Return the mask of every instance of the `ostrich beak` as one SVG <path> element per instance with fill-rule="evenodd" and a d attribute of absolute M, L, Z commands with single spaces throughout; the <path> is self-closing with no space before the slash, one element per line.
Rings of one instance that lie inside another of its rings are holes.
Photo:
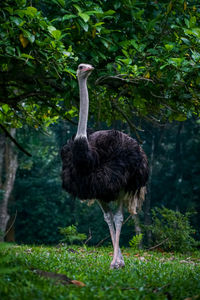
<path fill-rule="evenodd" d="M 90 71 L 94 70 L 94 67 L 93 66 L 89 66 L 85 68 L 84 67 L 83 71 Z"/>

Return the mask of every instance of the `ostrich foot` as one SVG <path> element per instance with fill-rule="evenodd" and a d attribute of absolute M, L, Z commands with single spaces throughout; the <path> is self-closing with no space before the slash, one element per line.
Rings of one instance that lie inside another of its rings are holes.
<path fill-rule="evenodd" d="M 117 269 L 125 267 L 124 261 L 122 260 L 118 260 L 115 262 L 111 262 L 110 269 Z"/>
<path fill-rule="evenodd" d="M 125 267 L 125 265 L 123 257 L 120 250 L 119 251 L 118 257 L 114 260 L 115 259 L 113 259 L 110 266 L 110 269 L 117 269 Z"/>

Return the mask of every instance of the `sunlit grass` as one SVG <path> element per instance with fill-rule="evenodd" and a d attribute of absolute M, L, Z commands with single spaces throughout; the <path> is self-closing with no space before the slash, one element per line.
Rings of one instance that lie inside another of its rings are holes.
<path fill-rule="evenodd" d="M 7 248 L 0 248 L 0 257 L 6 257 L 4 263 L 5 270 L 0 276 L 0 299 L 5 300 L 14 299 L 26 299 L 30 300 L 35 299 L 108 299 L 183 299 L 194 296 L 200 296 L 200 252 L 196 252 L 188 254 L 177 254 L 167 253 L 138 251 L 128 248 L 122 250 L 125 260 L 126 267 L 124 269 L 114 270 L 109 269 L 113 249 L 108 247 L 104 248 L 80 247 L 76 246 L 68 247 L 16 246 L 18 245 Z M 82 287 L 71 284 L 65 285 L 52 279 L 45 278 L 38 275 L 35 270 L 41 270 L 64 274 L 71 279 L 81 281 L 86 285 Z M 13 268 L 13 272 L 8 271 Z"/>

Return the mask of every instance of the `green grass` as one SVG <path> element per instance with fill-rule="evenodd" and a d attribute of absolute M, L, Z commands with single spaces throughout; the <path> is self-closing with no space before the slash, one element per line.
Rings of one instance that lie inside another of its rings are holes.
<path fill-rule="evenodd" d="M 15 245 L 10 247 L 0 247 L 0 268 L 3 266 L 7 268 L 0 272 L 0 299 L 5 300 L 26 299 L 31 300 L 56 299 L 54 300 L 69 299 L 177 299 L 184 299 L 188 297 L 196 297 L 192 299 L 200 299 L 200 252 L 196 252 L 185 255 L 168 253 L 148 252 L 141 251 L 137 252 L 130 248 L 122 249 L 124 255 L 126 268 L 118 270 L 109 270 L 112 248 L 88 248 L 72 246 L 78 253 L 70 252 L 68 247 L 24 246 L 19 246 Z M 86 285 L 82 288 L 72 284 L 68 285 L 64 285 L 57 283 L 52 279 L 48 279 L 40 276 L 33 271 L 36 269 L 65 274 L 69 278 L 83 282 Z M 3 263 L 1 258 L 4 257 Z"/>

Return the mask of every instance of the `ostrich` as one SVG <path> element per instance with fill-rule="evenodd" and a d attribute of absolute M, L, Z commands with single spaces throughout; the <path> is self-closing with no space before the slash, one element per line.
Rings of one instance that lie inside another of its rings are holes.
<path fill-rule="evenodd" d="M 148 177 L 148 164 L 146 155 L 136 140 L 119 131 L 113 130 L 104 130 L 93 132 L 87 131 L 87 126 L 89 102 L 87 83 L 88 77 L 94 68 L 91 65 L 82 63 L 78 66 L 77 75 L 80 93 L 80 106 L 78 127 L 76 135 L 64 145 L 61 151 L 61 155 L 63 163 L 62 174 L 63 188 L 72 195 L 82 200 L 98 200 L 98 201 L 103 212 L 104 218 L 108 225 L 114 250 L 113 258 L 110 267 L 111 269 L 123 267 L 125 266 L 123 257 L 120 250 L 119 245 L 120 234 L 123 221 L 123 207 L 126 206 L 131 214 L 136 214 L 136 210 L 140 209 L 145 196 L 145 187 Z M 117 207 L 114 214 L 111 209 L 110 202 L 115 201 Z"/>

